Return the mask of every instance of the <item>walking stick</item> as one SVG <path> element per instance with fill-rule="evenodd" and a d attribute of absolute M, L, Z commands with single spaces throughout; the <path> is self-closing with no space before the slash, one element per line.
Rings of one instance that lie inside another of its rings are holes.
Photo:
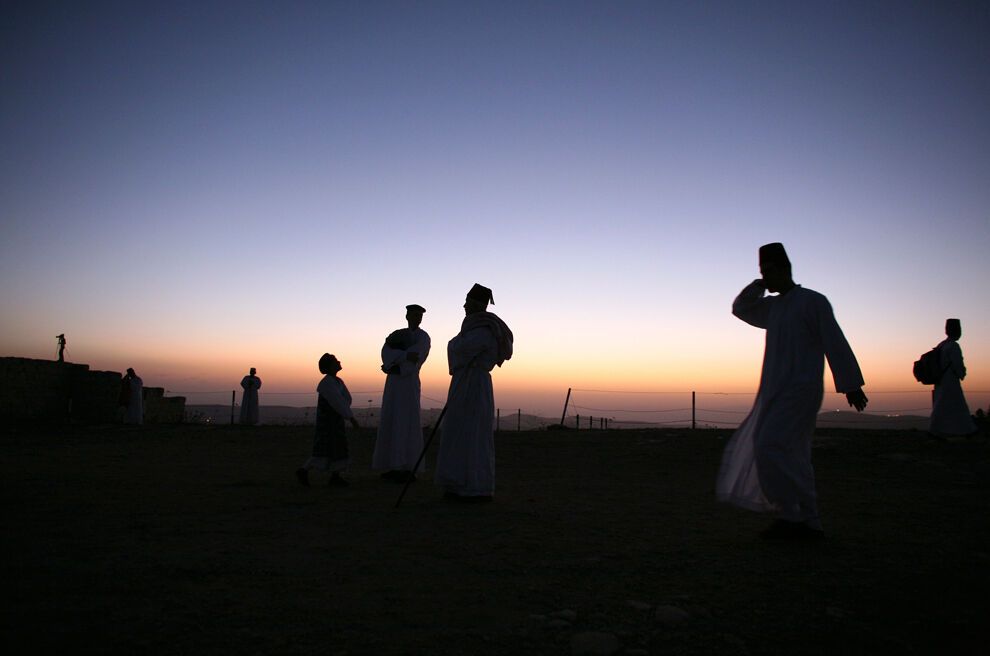
<path fill-rule="evenodd" d="M 427 441 L 424 446 L 418 459 L 412 470 L 413 476 L 423 460 L 430 445 L 448 408 L 450 400 L 453 396 L 453 388 L 448 393 L 448 398 L 435 424 Z M 413 477 L 411 475 L 407 480 L 399 497 L 398 498 L 394 508 L 398 508 L 402 501 L 409 487 L 413 481 Z M 470 369 L 480 354 L 478 352 L 469 362 L 465 369 Z"/>
<path fill-rule="evenodd" d="M 418 459 L 411 472 L 414 476 L 424 458 L 430 445 L 436 434 L 438 428 L 447 410 L 447 404 L 445 403 L 427 441 L 424 446 Z M 413 477 L 411 475 L 406 481 L 401 493 L 397 500 L 394 508 L 398 508 L 410 486 L 413 481 Z"/>

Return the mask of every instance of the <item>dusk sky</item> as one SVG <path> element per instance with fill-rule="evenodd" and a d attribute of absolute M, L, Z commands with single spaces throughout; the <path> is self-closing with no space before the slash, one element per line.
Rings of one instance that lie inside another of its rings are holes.
<path fill-rule="evenodd" d="M 990 3 L 916 2 L 118 2 L 33 2 L 3 4 L 0 25 L 0 355 L 54 359 L 57 333 L 67 334 L 69 360 L 116 372 L 133 366 L 149 385 L 185 392 L 233 389 L 252 365 L 264 381 L 261 404 L 312 405 L 315 396 L 274 395 L 315 390 L 319 355 L 335 352 L 352 390 L 381 390 L 379 351 L 385 334 L 404 325 L 404 305 L 421 303 L 434 349 L 423 371 L 424 395 L 443 400 L 448 382 L 445 345 L 460 327 L 464 295 L 475 281 L 494 289 L 494 307 L 516 335 L 515 357 L 493 373 L 497 406 L 558 413 L 567 387 L 639 391 L 753 392 L 758 384 L 764 334 L 731 316 L 731 300 L 758 273 L 757 248 L 781 240 L 790 252 L 796 282 L 827 295 L 864 371 L 867 393 L 925 389 L 911 377 L 911 362 L 942 339 L 945 317 L 962 319 L 967 392 L 990 389 Z"/>

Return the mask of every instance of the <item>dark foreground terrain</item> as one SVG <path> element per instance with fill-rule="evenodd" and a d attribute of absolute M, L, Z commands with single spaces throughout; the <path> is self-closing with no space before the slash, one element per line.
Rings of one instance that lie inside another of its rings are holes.
<path fill-rule="evenodd" d="M 315 473 L 313 488 L 300 488 L 292 473 L 308 453 L 312 428 L 177 426 L 132 428 L 7 429 L 2 439 L 4 640 L 5 653 L 234 654 L 912 654 L 961 653 L 985 649 L 990 601 L 990 450 L 984 439 L 940 444 L 917 432 L 830 431 L 818 437 L 814 454 L 827 541 L 813 544 L 765 543 L 756 536 L 769 520 L 713 502 L 713 482 L 727 433 L 706 431 L 509 432 L 498 437 L 497 499 L 487 506 L 443 502 L 427 477 L 414 484 L 400 509 L 392 509 L 400 488 L 369 471 L 373 435 L 351 436 L 353 464 L 347 489 L 329 489 Z"/>

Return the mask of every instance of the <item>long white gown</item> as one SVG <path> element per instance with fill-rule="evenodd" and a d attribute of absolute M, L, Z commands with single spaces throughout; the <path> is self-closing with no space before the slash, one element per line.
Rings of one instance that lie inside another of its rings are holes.
<path fill-rule="evenodd" d="M 421 388 L 419 373 L 429 354 L 431 343 L 429 335 L 418 327 L 409 330 L 410 346 L 405 349 L 391 348 L 386 342 L 381 351 L 383 369 L 390 369 L 397 366 L 400 371 L 387 374 L 375 447 L 371 467 L 376 470 L 412 471 L 423 448 L 423 437 L 420 400 Z M 407 353 L 416 353 L 419 357 L 417 362 L 410 362 L 407 358 Z M 418 471 L 423 471 L 425 466 L 421 465 Z"/>
<path fill-rule="evenodd" d="M 492 331 L 486 327 L 480 326 L 469 330 L 463 330 L 447 344 L 448 365 L 452 377 L 448 393 L 447 408 L 441 427 L 441 441 L 436 462 L 435 483 L 445 491 L 464 496 L 493 496 L 495 483 L 494 436 L 494 417 L 495 409 L 491 373 L 498 360 L 498 343 Z"/>
<path fill-rule="evenodd" d="M 828 359 L 837 392 L 846 393 L 861 388 L 864 381 L 857 361 L 835 318 L 827 298 L 819 293 L 797 286 L 784 295 L 766 296 L 762 285 L 758 279 L 742 290 L 733 303 L 733 314 L 753 326 L 766 329 L 766 345 L 759 389 L 753 409 L 737 430 L 726 447 L 716 485 L 717 499 L 754 511 L 776 513 L 780 519 L 805 523 L 812 528 L 820 529 L 811 454 L 812 436 L 823 397 L 824 359 Z"/>
<path fill-rule="evenodd" d="M 240 423 L 247 425 L 256 425 L 259 421 L 259 404 L 258 391 L 263 384 L 259 377 L 248 375 L 243 378 L 240 385 L 243 389 L 241 406 L 240 411 Z"/>
<path fill-rule="evenodd" d="M 940 365 L 944 372 L 940 380 L 934 387 L 933 408 L 930 418 L 930 432 L 942 435 L 953 435 L 958 436 L 967 435 L 977 430 L 973 420 L 960 383 L 966 375 L 961 348 L 956 340 L 946 339 L 938 345 Z"/>
<path fill-rule="evenodd" d="M 143 382 L 141 378 L 135 375 L 129 379 L 128 385 L 129 391 L 129 401 L 125 413 L 124 422 L 128 424 L 139 425 L 143 425 Z"/>

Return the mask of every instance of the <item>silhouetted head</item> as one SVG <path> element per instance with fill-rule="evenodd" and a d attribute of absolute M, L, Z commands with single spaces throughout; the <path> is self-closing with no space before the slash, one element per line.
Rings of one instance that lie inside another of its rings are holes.
<path fill-rule="evenodd" d="M 421 306 L 416 304 L 406 305 L 406 319 L 410 328 L 416 328 L 421 324 L 423 316 L 426 310 Z"/>
<path fill-rule="evenodd" d="M 779 241 L 759 247 L 759 265 L 763 281 L 768 291 L 775 293 L 788 291 L 793 285 L 791 264 L 783 245 Z"/>
<path fill-rule="evenodd" d="M 492 290 L 479 284 L 475 283 L 471 289 L 467 294 L 465 303 L 464 304 L 465 314 L 470 315 L 485 311 L 489 303 L 494 304 Z"/>
<path fill-rule="evenodd" d="M 253 376 L 256 374 L 256 368 L 252 367 L 250 369 L 250 375 Z"/>
<path fill-rule="evenodd" d="M 136 375 L 134 369 L 132 368 L 128 368 L 126 371 L 126 373 L 130 376 L 134 376 Z"/>
<path fill-rule="evenodd" d="M 326 353 L 319 359 L 319 369 L 321 373 L 329 375 L 335 374 L 342 369 L 341 363 L 339 361 L 333 354 Z"/>
<path fill-rule="evenodd" d="M 955 318 L 946 319 L 945 328 L 945 332 L 948 337 L 953 340 L 957 340 L 960 339 L 962 333 L 960 320 Z"/>

